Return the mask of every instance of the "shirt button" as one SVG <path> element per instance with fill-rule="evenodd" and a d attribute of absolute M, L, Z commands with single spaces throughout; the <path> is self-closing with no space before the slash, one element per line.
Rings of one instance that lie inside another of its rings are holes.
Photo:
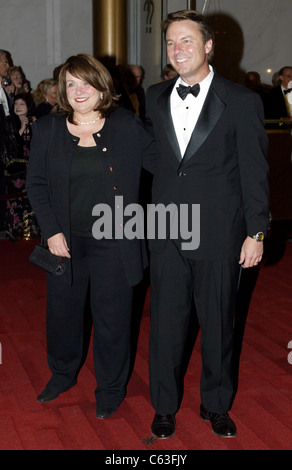
<path fill-rule="evenodd" d="M 117 190 L 117 186 L 114 186 L 113 189 L 116 190 Z"/>
<path fill-rule="evenodd" d="M 111 172 L 113 171 L 113 167 L 110 166 L 109 169 L 110 173 Z"/>
<path fill-rule="evenodd" d="M 106 150 L 108 149 L 104 147 L 102 150 L 104 152 L 108 151 Z"/>

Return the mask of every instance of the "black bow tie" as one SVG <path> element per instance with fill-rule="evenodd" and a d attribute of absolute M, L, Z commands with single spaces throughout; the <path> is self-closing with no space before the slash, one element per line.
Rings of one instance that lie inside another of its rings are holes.
<path fill-rule="evenodd" d="M 284 90 L 284 92 L 285 96 L 286 94 L 291 92 L 292 90 L 292 88 L 291 88 Z"/>
<path fill-rule="evenodd" d="M 197 97 L 200 91 L 200 85 L 198 84 L 193 85 L 195 86 L 185 86 L 180 84 L 178 88 L 177 86 L 177 91 L 179 95 L 182 100 L 185 100 L 186 96 L 190 93 Z"/>

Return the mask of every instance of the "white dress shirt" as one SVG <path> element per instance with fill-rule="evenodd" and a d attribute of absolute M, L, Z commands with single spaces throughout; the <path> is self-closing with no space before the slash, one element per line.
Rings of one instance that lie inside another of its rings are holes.
<path fill-rule="evenodd" d="M 2 104 L 4 110 L 5 116 L 8 116 L 10 114 L 9 111 L 8 101 L 4 90 L 0 84 L 0 104 Z"/>
<path fill-rule="evenodd" d="M 289 112 L 289 116 L 292 117 L 292 90 L 290 93 L 286 94 L 284 94 L 284 89 L 281 85 L 282 90 L 285 100 L 288 112 Z M 291 88 L 292 88 L 292 81 L 289 81 L 288 84 L 288 89 Z"/>
<path fill-rule="evenodd" d="M 187 96 L 185 100 L 181 99 L 177 91 L 177 87 L 181 84 L 187 86 L 189 86 L 179 77 L 175 84 L 170 98 L 171 114 L 174 127 L 182 156 L 183 157 L 196 124 L 204 103 L 207 94 L 214 75 L 213 67 L 209 65 L 210 72 L 206 78 L 200 82 L 200 91 L 197 97 L 194 97 L 190 92 Z"/>

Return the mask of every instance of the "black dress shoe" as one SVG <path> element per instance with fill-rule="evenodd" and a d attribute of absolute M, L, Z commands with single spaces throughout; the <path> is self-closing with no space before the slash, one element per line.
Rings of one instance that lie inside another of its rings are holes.
<path fill-rule="evenodd" d="M 172 437 L 175 433 L 175 428 L 176 426 L 175 419 L 174 415 L 170 414 L 171 415 L 163 415 L 155 414 L 155 415 L 151 428 L 151 432 L 153 436 L 159 439 L 166 439 Z"/>
<path fill-rule="evenodd" d="M 205 421 L 210 421 L 212 425 L 212 429 L 215 435 L 222 437 L 235 437 L 237 433 L 235 423 L 232 421 L 227 412 L 221 414 L 207 411 L 201 404 L 200 409 L 200 414 L 201 418 Z"/>
<path fill-rule="evenodd" d="M 97 407 L 96 410 L 96 417 L 101 419 L 105 419 L 111 416 L 117 411 L 118 407 L 110 408 L 106 408 L 102 409 Z"/>
<path fill-rule="evenodd" d="M 51 380 L 48 382 L 44 390 L 38 395 L 37 400 L 38 402 L 42 403 L 46 402 L 51 401 L 57 398 L 60 394 L 65 392 L 72 388 L 76 383 L 78 379 L 74 379 L 72 383 L 70 385 L 65 388 L 60 389 L 60 384 L 59 386 Z M 59 391 L 55 390 L 59 388 Z"/>
<path fill-rule="evenodd" d="M 54 400 L 55 399 L 59 396 L 59 392 L 47 390 L 46 388 L 38 395 L 37 400 L 38 402 L 43 403 Z"/>

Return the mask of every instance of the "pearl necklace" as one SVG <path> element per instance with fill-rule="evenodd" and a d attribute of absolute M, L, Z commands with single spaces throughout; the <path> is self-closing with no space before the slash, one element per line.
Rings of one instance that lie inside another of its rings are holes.
<path fill-rule="evenodd" d="M 79 121 L 76 117 L 74 118 L 77 123 L 83 125 L 88 125 L 93 124 L 102 117 L 99 114 L 96 119 L 92 121 L 82 122 L 84 121 Z"/>

